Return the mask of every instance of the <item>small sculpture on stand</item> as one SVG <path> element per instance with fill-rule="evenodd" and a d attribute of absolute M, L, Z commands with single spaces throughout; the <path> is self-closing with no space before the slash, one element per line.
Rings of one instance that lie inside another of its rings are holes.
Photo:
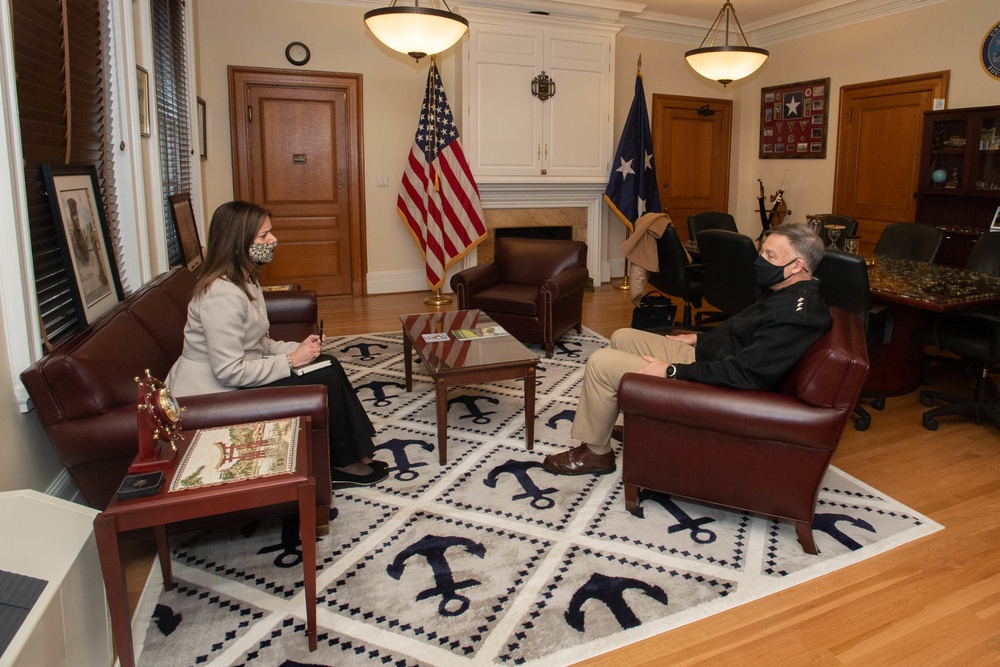
<path fill-rule="evenodd" d="M 129 474 L 141 474 L 165 469 L 170 466 L 176 453 L 176 440 L 183 440 L 181 425 L 181 413 L 187 409 L 181 407 L 163 382 L 151 376 L 150 371 L 146 368 L 145 377 L 134 377 L 138 387 L 139 402 L 137 410 L 139 457 L 129 466 Z"/>

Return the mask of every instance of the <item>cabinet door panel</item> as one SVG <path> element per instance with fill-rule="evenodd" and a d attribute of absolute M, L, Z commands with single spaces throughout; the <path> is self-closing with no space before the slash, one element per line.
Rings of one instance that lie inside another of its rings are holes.
<path fill-rule="evenodd" d="M 544 104 L 550 105 L 547 121 L 544 159 L 549 175 L 574 175 L 603 174 L 607 167 L 599 139 L 602 135 L 603 125 L 601 115 L 603 95 L 602 77 L 600 73 L 554 68 L 551 74 L 557 85 L 557 95 Z"/>
<path fill-rule="evenodd" d="M 534 67 L 530 65 L 511 65 L 492 63 L 478 63 L 477 70 L 478 111 L 477 116 L 479 132 L 475 133 L 476 160 L 473 164 L 474 171 L 485 174 L 520 173 L 537 169 L 542 161 L 541 149 L 542 139 L 538 119 L 541 111 L 530 92 L 530 82 L 534 75 Z"/>

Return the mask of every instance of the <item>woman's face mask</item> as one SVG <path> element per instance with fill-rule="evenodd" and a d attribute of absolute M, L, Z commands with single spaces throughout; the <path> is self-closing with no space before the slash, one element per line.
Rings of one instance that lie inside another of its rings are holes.
<path fill-rule="evenodd" d="M 263 265 L 272 261 L 274 256 L 274 250 L 277 244 L 276 241 L 272 243 L 255 243 L 250 246 L 249 251 L 249 256 L 252 261 L 258 265 Z"/>

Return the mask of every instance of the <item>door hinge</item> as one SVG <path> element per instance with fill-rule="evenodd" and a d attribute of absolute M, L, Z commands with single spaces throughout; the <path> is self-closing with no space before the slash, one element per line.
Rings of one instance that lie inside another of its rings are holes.
<path fill-rule="evenodd" d="M 247 108 L 247 118 L 248 122 L 253 122 L 253 120 L 252 107 L 248 105 Z"/>

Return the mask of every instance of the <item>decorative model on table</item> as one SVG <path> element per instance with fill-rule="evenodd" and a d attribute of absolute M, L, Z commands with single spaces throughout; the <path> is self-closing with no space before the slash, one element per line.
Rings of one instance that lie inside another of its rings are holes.
<path fill-rule="evenodd" d="M 181 424 L 181 414 L 186 408 L 181 407 L 163 382 L 151 376 L 149 369 L 145 369 L 145 377 L 134 377 L 138 387 L 139 403 L 137 407 L 139 455 L 129 468 L 129 474 L 137 474 L 163 470 L 171 465 L 177 449 L 175 442 L 183 439 Z"/>

